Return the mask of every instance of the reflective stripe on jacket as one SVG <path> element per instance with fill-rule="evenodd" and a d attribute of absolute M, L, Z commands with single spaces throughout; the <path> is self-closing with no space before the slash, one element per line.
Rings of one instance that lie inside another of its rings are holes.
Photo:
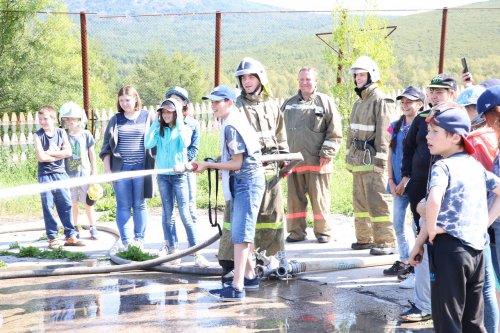
<path fill-rule="evenodd" d="M 391 137 L 387 130 L 391 121 L 395 116 L 395 104 L 393 100 L 382 92 L 376 84 L 372 84 L 360 93 L 362 97 L 354 104 L 350 117 L 350 125 L 348 130 L 346 155 L 347 169 L 353 172 L 369 172 L 374 170 L 374 165 L 379 168 L 385 168 L 387 164 L 389 146 Z"/>

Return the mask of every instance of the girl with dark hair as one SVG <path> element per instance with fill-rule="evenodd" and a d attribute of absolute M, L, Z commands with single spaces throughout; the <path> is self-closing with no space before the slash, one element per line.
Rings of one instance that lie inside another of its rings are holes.
<path fill-rule="evenodd" d="M 183 122 L 182 105 L 176 98 L 168 98 L 162 102 L 158 110 L 158 118 L 152 124 L 146 136 L 144 144 L 145 148 L 157 147 L 157 169 L 175 169 L 175 165 L 184 165 L 188 162 L 186 148 L 190 145 L 192 130 Z M 165 244 L 160 250 L 160 255 L 173 254 L 178 250 L 178 240 L 175 221 L 172 217 L 174 206 L 174 200 L 177 200 L 178 209 L 188 238 L 189 246 L 197 245 L 197 240 L 194 225 L 189 209 L 189 192 L 187 174 L 172 171 L 158 174 L 158 186 L 160 193 L 163 207 L 162 222 Z M 194 255 L 195 265 L 205 267 L 209 264 L 202 255 Z M 180 264 L 180 258 L 173 263 Z"/>
<path fill-rule="evenodd" d="M 409 263 L 409 252 L 413 245 L 415 234 L 409 236 L 406 230 L 406 212 L 410 202 L 405 194 L 405 184 L 402 180 L 401 168 L 403 156 L 403 144 L 412 122 L 418 112 L 422 110 L 424 103 L 425 96 L 420 90 L 412 86 L 408 86 L 396 99 L 401 101 L 401 106 L 402 116 L 396 121 L 392 122 L 388 129 L 391 139 L 388 160 L 388 192 L 392 194 L 393 198 L 393 224 L 396 236 L 400 258 L 390 268 L 383 271 L 384 275 L 395 276 L 411 272 L 412 269 Z M 408 279 L 399 284 L 401 288 L 413 288 L 414 282 L 414 276 L 408 273 Z"/>

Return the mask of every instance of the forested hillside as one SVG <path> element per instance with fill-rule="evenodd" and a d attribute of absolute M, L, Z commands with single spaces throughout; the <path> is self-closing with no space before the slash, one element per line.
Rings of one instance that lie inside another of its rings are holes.
<path fill-rule="evenodd" d="M 0 3 L 0 69 L 0 112 L 34 110 L 42 104 L 59 104 L 70 99 L 82 101 L 79 15 L 39 13 L 46 11 L 85 11 L 91 13 L 87 17 L 90 53 L 89 58 L 91 107 L 110 107 L 114 105 L 116 89 L 125 84 L 136 84 L 144 94 L 146 105 L 157 103 L 168 86 L 181 83 L 191 90 L 195 99 L 211 86 L 214 80 L 215 10 L 232 11 L 222 14 L 221 68 L 222 83 L 234 85 L 233 73 L 240 59 L 246 56 L 251 56 L 261 61 L 266 67 L 275 96 L 282 97 L 295 93 L 297 86 L 297 70 L 304 65 L 318 67 L 320 74 L 320 89 L 329 92 L 336 82 L 336 70 L 325 61 L 325 54 L 334 52 L 314 34 L 331 32 L 333 28 L 332 17 L 330 13 L 306 13 L 262 12 L 282 9 L 240 0 L 191 0 L 175 1 L 153 0 L 38 0 L 20 0 Z M 467 56 L 470 68 L 478 82 L 488 77 L 500 77 L 500 0 L 491 1 L 449 9 L 444 70 L 458 78 L 461 69 L 460 56 Z M 401 17 L 387 17 L 387 24 L 398 27 L 388 38 L 394 39 L 394 53 L 396 61 L 392 71 L 382 73 L 385 89 L 398 89 L 410 84 L 423 85 L 437 73 L 441 27 L 441 10 Z M 200 14 L 176 15 L 171 13 L 194 13 Z"/>
<path fill-rule="evenodd" d="M 233 84 L 232 73 L 238 62 L 244 56 L 251 55 L 262 61 L 270 73 L 273 89 L 276 95 L 283 96 L 294 92 L 296 88 L 295 78 L 297 69 L 304 65 L 318 66 L 323 75 L 322 88 L 327 89 L 335 83 L 334 71 L 328 68 L 323 56 L 323 52 L 332 52 L 314 33 L 332 31 L 331 15 L 326 14 L 298 13 L 267 13 L 263 14 L 222 14 L 222 63 L 223 81 Z M 215 20 L 213 15 L 197 15 L 193 16 L 175 16 L 112 18 L 89 17 L 89 32 L 92 38 L 102 41 L 106 51 L 119 61 L 120 74 L 127 75 L 135 63 L 140 62 L 147 50 L 160 44 L 167 53 L 179 52 L 192 54 L 200 59 L 200 65 L 206 70 L 208 81 L 213 79 L 213 60 Z M 448 20 L 445 70 L 459 76 L 461 56 L 467 56 L 472 70 L 478 79 L 499 75 L 497 70 L 500 64 L 500 13 L 500 4 L 500 0 L 449 9 Z M 397 26 L 397 30 L 388 37 L 394 39 L 397 63 L 392 73 L 384 73 L 384 81 L 393 88 L 411 84 L 424 84 L 438 71 L 439 48 L 441 28 L 441 10 L 401 17 L 388 17 L 388 24 Z M 158 1 L 148 2 L 148 7 L 140 7 L 141 1 L 125 1 L 115 5 L 115 1 L 104 6 L 98 1 L 84 1 L 89 6 L 86 10 L 107 13 L 100 15 L 155 13 L 208 12 L 223 8 L 227 11 L 259 11 L 277 8 L 244 1 L 220 1 L 200 0 L 199 1 L 169 2 Z M 70 10 L 79 9 L 74 4 L 82 1 L 66 0 Z"/>

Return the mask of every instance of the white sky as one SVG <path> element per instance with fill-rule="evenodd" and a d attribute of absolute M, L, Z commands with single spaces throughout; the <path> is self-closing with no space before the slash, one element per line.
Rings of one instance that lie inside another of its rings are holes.
<path fill-rule="evenodd" d="M 444 7 L 456 7 L 471 3 L 484 1 L 486 0 L 420 0 L 416 1 L 402 0 L 374 0 L 370 1 L 362 0 L 347 0 L 343 1 L 339 0 L 249 0 L 249 1 L 287 8 L 294 10 L 331 10 L 335 7 L 337 3 L 342 3 L 344 7 L 353 10 L 360 10 L 365 9 L 367 3 L 375 2 L 380 10 L 394 10 L 401 9 L 405 10 L 412 9 L 417 9 L 421 10 L 430 9 L 440 9 Z M 413 14 L 416 12 L 386 12 L 385 15 L 402 15 Z"/>

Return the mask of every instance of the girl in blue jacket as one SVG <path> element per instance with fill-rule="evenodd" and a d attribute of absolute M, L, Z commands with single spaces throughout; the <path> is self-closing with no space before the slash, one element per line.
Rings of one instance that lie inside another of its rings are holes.
<path fill-rule="evenodd" d="M 158 110 L 158 119 L 153 122 L 145 138 L 145 148 L 150 148 L 157 147 L 156 165 L 158 169 L 173 169 L 175 165 L 187 164 L 187 147 L 190 143 L 191 135 L 191 129 L 183 123 L 182 106 L 175 98 L 168 98 L 162 102 Z M 181 219 L 185 228 L 188 239 L 189 245 L 193 246 L 197 244 L 196 234 L 193 221 L 189 212 L 189 194 L 187 174 L 169 171 L 167 172 L 159 173 L 157 179 L 163 207 L 162 218 L 162 223 L 164 234 L 165 245 L 160 249 L 160 254 L 170 254 L 175 253 L 178 247 L 178 239 L 176 231 L 175 221 L 171 219 L 174 208 L 174 198 L 176 199 Z M 199 255 L 195 255 L 195 264 L 199 266 L 207 266 L 206 259 Z M 180 263 L 179 259 L 175 263 Z"/>

